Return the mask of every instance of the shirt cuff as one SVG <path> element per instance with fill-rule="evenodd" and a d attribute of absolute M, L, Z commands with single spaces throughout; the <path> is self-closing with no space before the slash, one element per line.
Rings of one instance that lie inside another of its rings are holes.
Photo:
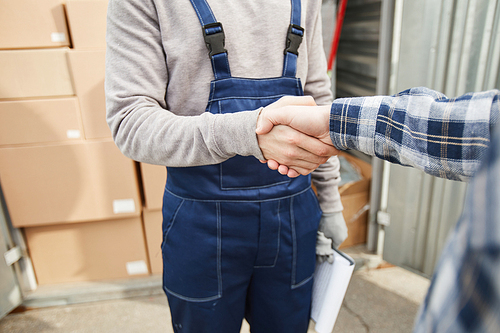
<path fill-rule="evenodd" d="M 233 113 L 228 113 L 217 116 L 213 124 L 213 137 L 221 155 L 227 158 L 237 155 L 246 156 L 254 156 L 259 159 L 265 159 L 259 147 L 255 131 L 260 109 L 252 111 L 245 111 Z"/>
<path fill-rule="evenodd" d="M 355 149 L 371 156 L 375 154 L 374 149 L 376 121 L 378 112 L 383 96 L 374 96 L 370 97 L 365 97 L 343 98 L 335 100 L 332 104 L 330 115 L 330 137 L 333 144 L 339 150 Z"/>

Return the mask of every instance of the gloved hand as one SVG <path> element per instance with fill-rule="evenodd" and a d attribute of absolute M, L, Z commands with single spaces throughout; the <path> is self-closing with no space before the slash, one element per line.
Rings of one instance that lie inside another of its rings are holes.
<path fill-rule="evenodd" d="M 331 239 L 335 248 L 336 248 L 346 239 L 348 234 L 346 224 L 342 212 L 335 212 L 333 213 L 323 213 L 319 226 L 319 230 L 324 234 L 324 236 Z"/>
<path fill-rule="evenodd" d="M 322 263 L 327 260 L 330 264 L 333 263 L 334 259 L 334 252 L 332 248 L 332 240 L 324 236 L 323 232 L 318 231 L 317 234 L 316 252 L 316 256 L 318 263 Z"/>

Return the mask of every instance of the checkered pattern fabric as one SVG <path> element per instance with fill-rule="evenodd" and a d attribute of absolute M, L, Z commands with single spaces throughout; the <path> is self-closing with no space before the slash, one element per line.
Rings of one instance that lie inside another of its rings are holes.
<path fill-rule="evenodd" d="M 469 186 L 463 215 L 447 242 L 438 263 L 427 295 L 420 309 L 413 333 L 445 332 L 452 333 L 500 332 L 500 155 L 499 90 L 468 94 L 452 99 L 426 88 L 414 88 L 391 97 L 383 96 L 341 99 L 334 101 L 331 112 L 330 127 L 332 142 L 340 149 L 356 149 L 398 164 L 413 166 L 433 175 L 458 180 L 466 180 L 474 176 Z"/>
<path fill-rule="evenodd" d="M 420 87 L 410 89 L 393 96 L 380 96 L 337 99 L 332 105 L 330 121 L 331 138 L 334 145 L 341 150 L 355 149 L 394 163 L 418 168 L 432 175 L 453 180 L 468 180 L 478 168 L 481 158 L 488 149 L 490 128 L 498 119 L 500 91 L 496 90 L 467 94 L 456 98 L 450 99 L 440 93 L 426 88 Z"/>
<path fill-rule="evenodd" d="M 426 298 L 417 317 L 414 333 L 442 332 L 457 333 L 492 332 L 500 332 L 500 126 L 496 126 L 492 133 L 491 148 L 487 151 L 485 160 L 469 185 L 465 204 L 464 213 L 450 237 L 443 251 L 437 266 Z"/>

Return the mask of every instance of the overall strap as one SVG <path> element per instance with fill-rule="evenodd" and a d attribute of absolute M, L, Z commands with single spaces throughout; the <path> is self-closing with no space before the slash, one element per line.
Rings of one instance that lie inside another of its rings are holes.
<path fill-rule="evenodd" d="M 297 67 L 298 49 L 302 41 L 304 33 L 304 29 L 300 26 L 301 22 L 301 0 L 291 0 L 291 22 L 287 34 L 286 47 L 284 51 L 285 58 L 284 56 L 283 76 L 290 77 L 295 77 Z"/>
<path fill-rule="evenodd" d="M 231 77 L 228 59 L 227 50 L 224 48 L 225 44 L 225 37 L 223 28 L 221 23 L 216 21 L 216 19 L 211 9 L 206 0 L 190 0 L 193 7 L 198 17 L 202 27 L 203 34 L 210 56 L 215 79 L 219 79 Z"/>

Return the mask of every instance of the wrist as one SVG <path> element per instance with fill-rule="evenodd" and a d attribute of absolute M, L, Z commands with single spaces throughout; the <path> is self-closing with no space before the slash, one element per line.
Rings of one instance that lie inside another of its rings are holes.
<path fill-rule="evenodd" d="M 330 117 L 331 105 L 322 105 L 318 107 L 325 121 L 328 121 Z"/>
<path fill-rule="evenodd" d="M 323 105 L 317 107 L 320 115 L 320 120 L 321 124 L 327 124 L 326 131 L 321 137 L 318 137 L 325 143 L 331 145 L 333 145 L 330 134 L 330 119 L 331 105 Z"/>

